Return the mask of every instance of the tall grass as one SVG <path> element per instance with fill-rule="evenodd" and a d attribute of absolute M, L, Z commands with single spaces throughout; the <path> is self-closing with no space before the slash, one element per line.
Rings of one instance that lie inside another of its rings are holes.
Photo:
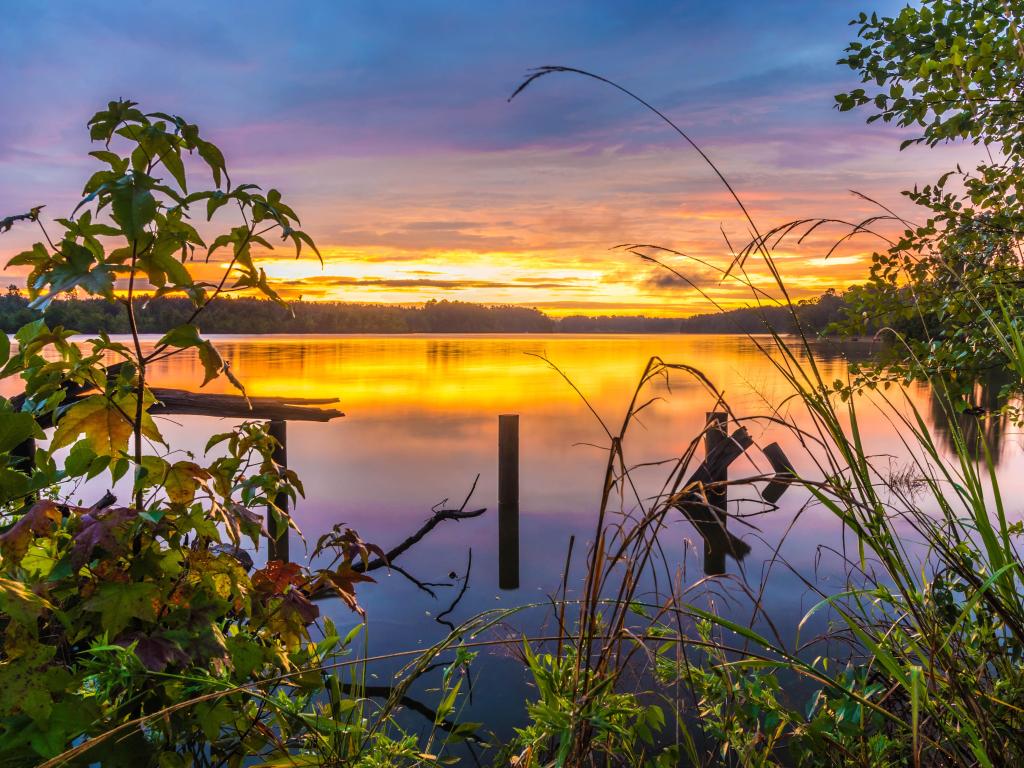
<path fill-rule="evenodd" d="M 786 643 L 766 616 L 767 632 L 693 605 L 678 585 L 653 604 L 640 604 L 636 592 L 646 570 L 654 567 L 661 529 L 686 498 L 713 496 L 714 486 L 687 487 L 680 482 L 698 447 L 696 438 L 676 461 L 661 493 L 652 502 L 639 494 L 623 449 L 627 429 L 646 404 L 641 391 L 652 378 L 681 370 L 696 377 L 709 389 L 709 404 L 724 405 L 712 384 L 696 369 L 655 359 L 647 367 L 618 432 L 606 430 L 610 443 L 602 497 L 588 560 L 579 621 L 568 646 L 574 674 L 563 678 L 569 723 L 557 733 L 529 733 L 519 757 L 530 765 L 632 764 L 641 748 L 645 759 L 744 765 L 1006 765 L 1024 760 L 1024 575 L 1018 545 L 1023 526 L 1012 518 L 986 444 L 974 445 L 961 428 L 952 400 L 940 380 L 929 382 L 947 419 L 952 452 L 940 452 L 925 419 L 905 391 L 898 389 L 861 398 L 852 381 L 827 381 L 815 360 L 814 342 L 803 333 L 785 337 L 767 326 L 768 337 L 750 337 L 787 385 L 790 417 L 774 419 L 776 429 L 789 430 L 805 451 L 793 464 L 814 468 L 797 478 L 813 504 L 825 509 L 855 537 L 857 552 L 844 558 L 847 588 L 826 593 L 805 574 L 804 583 L 821 598 L 800 624 L 822 611 L 834 619 L 825 637 L 850 649 L 844 656 L 809 658 L 797 635 Z M 782 239 L 801 228 L 811 231 L 834 220 L 804 220 L 760 234 L 748 210 L 710 158 L 663 114 L 615 83 L 608 83 L 653 111 L 699 152 L 727 186 L 756 235 L 721 273 L 748 286 L 755 302 L 774 301 L 788 307 L 797 329 L 801 325 L 773 252 Z M 670 740 L 649 738 L 649 716 L 636 709 L 633 730 L 604 731 L 594 723 L 601 699 L 637 677 L 630 665 L 639 656 L 648 660 L 664 710 L 677 724 Z M 909 455 L 915 483 L 898 482 L 864 442 L 863 409 L 880 407 Z M 1024 344 L 1007 305 L 978 308 L 981 317 L 1002 314 L 1008 333 L 992 322 L 993 336 L 1024 382 Z M 782 688 L 801 677 L 818 689 L 808 710 Z M 760 259 L 774 280 L 771 293 L 746 278 L 746 263 Z M 569 68 L 547 67 L 532 75 L 519 90 L 545 75 L 568 71 L 607 82 L 604 78 Z M 870 232 L 889 215 L 850 225 L 847 236 Z M 659 264 L 654 246 L 628 245 L 624 248 Z M 633 513 L 612 515 L 610 504 L 629 497 Z M 748 591 L 758 615 L 765 581 Z"/>

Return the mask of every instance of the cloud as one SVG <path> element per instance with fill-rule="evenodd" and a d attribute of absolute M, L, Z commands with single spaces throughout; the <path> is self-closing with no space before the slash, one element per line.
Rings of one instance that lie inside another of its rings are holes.
<path fill-rule="evenodd" d="M 721 282 L 721 274 L 710 270 L 700 271 L 686 270 L 674 271 L 663 268 L 655 268 L 643 282 L 643 286 L 654 289 L 664 289 L 697 288 L 712 285 Z"/>
<path fill-rule="evenodd" d="M 367 246 L 382 246 L 416 251 L 433 250 L 471 250 L 479 252 L 517 248 L 523 245 L 522 241 L 513 235 L 490 235 L 474 234 L 461 227 L 407 227 L 383 231 L 361 230 L 337 230 L 334 235 L 338 242 L 350 247 Z"/>
<path fill-rule="evenodd" d="M 290 288 L 325 287 L 376 287 L 392 289 L 427 288 L 446 290 L 489 289 L 517 289 L 554 290 L 577 287 L 579 282 L 569 278 L 557 281 L 537 281 L 521 280 L 505 282 L 484 280 L 421 278 L 361 278 L 341 276 L 312 276 L 305 278 L 285 281 L 280 284 Z"/>

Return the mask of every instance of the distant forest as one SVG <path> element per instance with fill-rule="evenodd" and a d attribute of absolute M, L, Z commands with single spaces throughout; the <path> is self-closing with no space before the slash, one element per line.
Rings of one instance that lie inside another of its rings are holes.
<path fill-rule="evenodd" d="M 290 311 L 267 300 L 251 298 L 230 298 L 211 303 L 204 311 L 199 324 L 204 333 L 242 334 L 283 333 L 305 334 L 358 333 L 763 333 L 769 326 L 785 334 L 796 329 L 789 311 L 781 307 L 747 308 L 686 318 L 653 318 L 638 316 L 571 316 L 555 319 L 534 308 L 504 305 L 493 306 L 457 301 L 430 301 L 421 306 L 409 306 L 331 302 L 291 302 Z M 72 297 L 55 301 L 46 309 L 46 322 L 52 327 L 58 325 L 84 333 L 125 333 L 129 332 L 125 307 L 96 298 L 81 299 Z M 162 333 L 187 321 L 193 306 L 184 298 L 164 297 L 150 301 L 140 298 L 136 313 L 141 332 Z M 845 304 L 841 296 L 830 292 L 815 300 L 801 302 L 796 309 L 806 332 L 823 333 L 830 322 L 840 321 Z M 37 317 L 25 296 L 13 285 L 0 298 L 0 329 L 9 334 Z"/>

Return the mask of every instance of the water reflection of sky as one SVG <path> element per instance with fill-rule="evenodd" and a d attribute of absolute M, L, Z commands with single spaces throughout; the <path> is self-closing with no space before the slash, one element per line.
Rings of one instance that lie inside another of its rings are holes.
<path fill-rule="evenodd" d="M 330 423 L 290 423 L 288 461 L 302 476 L 307 492 L 295 515 L 309 541 L 340 521 L 387 550 L 416 529 L 443 498 L 457 507 L 479 473 L 480 479 L 470 505 L 489 508 L 482 518 L 440 525 L 426 540 L 402 557 L 401 565 L 424 581 L 445 582 L 450 571 L 463 575 L 470 547 L 474 562 L 468 591 L 450 618 L 457 623 L 480 611 L 545 600 L 559 585 L 570 534 L 578 537 L 574 571 L 578 573 L 596 514 L 606 456 L 607 437 L 581 397 L 541 357 L 560 367 L 615 432 L 649 357 L 697 366 L 724 394 L 737 416 L 763 416 L 780 407 L 779 415 L 801 418 L 779 373 L 750 339 L 730 336 L 521 336 L 281 337 L 223 337 L 216 343 L 250 394 L 338 398 L 347 416 Z M 756 530 L 733 524 L 753 547 L 741 571 L 730 561 L 730 571 L 758 587 L 777 546 L 778 552 L 763 604 L 787 641 L 802 614 L 818 600 L 800 577 L 810 579 L 826 590 L 840 588 L 842 573 L 838 558 L 822 546 L 843 550 L 842 531 L 834 518 L 820 506 L 807 509 L 786 533 L 808 494 L 791 487 L 778 511 L 751 519 Z M 714 400 L 691 376 L 680 373 L 652 384 L 648 395 L 660 397 L 632 427 L 625 447 L 630 463 L 640 464 L 678 456 L 701 429 Z M 441 588 L 435 601 L 398 575 L 377 572 L 378 582 L 359 592 L 370 619 L 371 654 L 423 647 L 446 633 L 432 618 L 446 608 L 458 590 Z M 497 417 L 501 413 L 521 414 L 521 588 L 511 593 L 497 590 L 496 468 Z M 478 668 L 488 687 L 499 685 L 509 696 L 476 696 L 469 719 L 512 723 L 517 715 L 508 702 L 522 701 L 521 669 L 499 653 L 485 653 L 490 662 Z M 905 435 L 883 411 L 863 401 L 859 423 L 869 450 L 896 468 L 906 466 Z M 664 579 L 683 569 L 685 585 L 701 578 L 700 542 L 680 515 L 661 536 L 668 562 L 657 563 Z M 225 426 L 212 419 L 177 417 L 160 420 L 171 446 L 200 452 L 208 436 Z M 1000 470 L 1006 499 L 1021 498 L 1020 443 L 991 425 L 981 430 L 1001 446 Z M 160 364 L 152 375 L 154 385 L 194 388 L 202 378 L 198 360 L 183 355 Z M 758 445 L 779 441 L 800 470 L 813 477 L 813 466 L 787 431 L 766 421 L 746 424 Z M 822 346 L 815 359 L 826 381 L 845 377 L 843 351 Z M 719 609 L 749 620 L 750 602 L 726 586 L 715 600 Z M 546 609 L 535 609 L 514 619 L 516 631 L 538 631 L 551 619 Z M 941 415 L 925 388 L 912 388 L 908 399 L 933 423 Z M 658 491 L 668 470 L 651 466 L 635 476 L 644 494 Z M 768 465 L 757 453 L 732 465 L 736 474 L 760 474 Z M 333 602 L 321 607 L 341 623 L 351 623 L 354 617 Z M 376 673 L 386 681 L 393 666 L 382 666 Z M 225 382 L 214 382 L 209 390 L 230 391 Z M 705 591 L 692 595 L 697 602 L 710 599 Z"/>

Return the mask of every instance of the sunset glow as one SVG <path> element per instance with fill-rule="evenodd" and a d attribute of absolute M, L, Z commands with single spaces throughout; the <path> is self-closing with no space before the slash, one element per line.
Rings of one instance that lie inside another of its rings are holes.
<path fill-rule="evenodd" d="M 72 4 L 8 9 L 13 19 L 0 32 L 0 59 L 19 109 L 0 116 L 0 213 L 17 213 L 44 202 L 49 216 L 65 215 L 76 205 L 75 191 L 94 168 L 79 158 L 88 150 L 83 124 L 110 98 L 129 97 L 185 114 L 224 148 L 233 178 L 281 188 L 324 253 L 323 268 L 309 253 L 296 262 L 285 249 L 264 255 L 266 271 L 286 298 L 413 304 L 438 299 L 533 306 L 553 314 L 686 315 L 750 302 L 750 288 L 716 274 L 752 236 L 737 207 L 712 172 L 667 126 L 613 89 L 579 77 L 559 76 L 539 81 L 510 104 L 505 100 L 530 66 L 557 62 L 590 68 L 630 87 L 665 111 L 704 148 L 737 190 L 762 231 L 799 217 L 831 216 L 855 222 L 878 208 L 849 192 L 851 188 L 905 211 L 899 193 L 949 164 L 947 152 L 899 151 L 899 133 L 832 109 L 832 95 L 855 84 L 834 62 L 851 33 L 846 23 L 859 6 L 846 1 L 826 4 L 803 2 L 768 8 L 751 2 L 723 10 L 691 4 L 645 4 L 641 14 L 628 4 L 569 4 L 544 10 L 499 7 L 365 14 L 348 5 L 289 15 L 268 4 L 252 4 L 244 38 L 236 35 L 228 8 L 204 8 L 202 24 L 187 22 L 190 3 L 160 12 L 176 15 L 174 24 L 163 24 L 143 5 L 103 15 L 105 26 L 83 20 Z M 777 258 L 796 299 L 863 280 L 875 242 L 861 237 L 824 259 L 841 230 L 822 229 L 802 244 L 783 243 Z M 678 256 L 665 258 L 686 281 L 617 247 L 626 243 L 660 244 L 712 265 Z M 131 43 L 132 67 L 90 53 L 138 28 L 147 29 L 146 41 Z M 4 260 L 32 243 L 40 233 L 24 227 L 5 236 L 0 252 Z M 767 270 L 752 261 L 748 278 L 760 288 L 771 289 Z M 213 262 L 198 273 L 218 277 L 223 266 Z M 79 76 L 73 89 L 65 76 L 72 60 Z M 24 275 L 10 269 L 2 279 L 18 282 Z"/>

